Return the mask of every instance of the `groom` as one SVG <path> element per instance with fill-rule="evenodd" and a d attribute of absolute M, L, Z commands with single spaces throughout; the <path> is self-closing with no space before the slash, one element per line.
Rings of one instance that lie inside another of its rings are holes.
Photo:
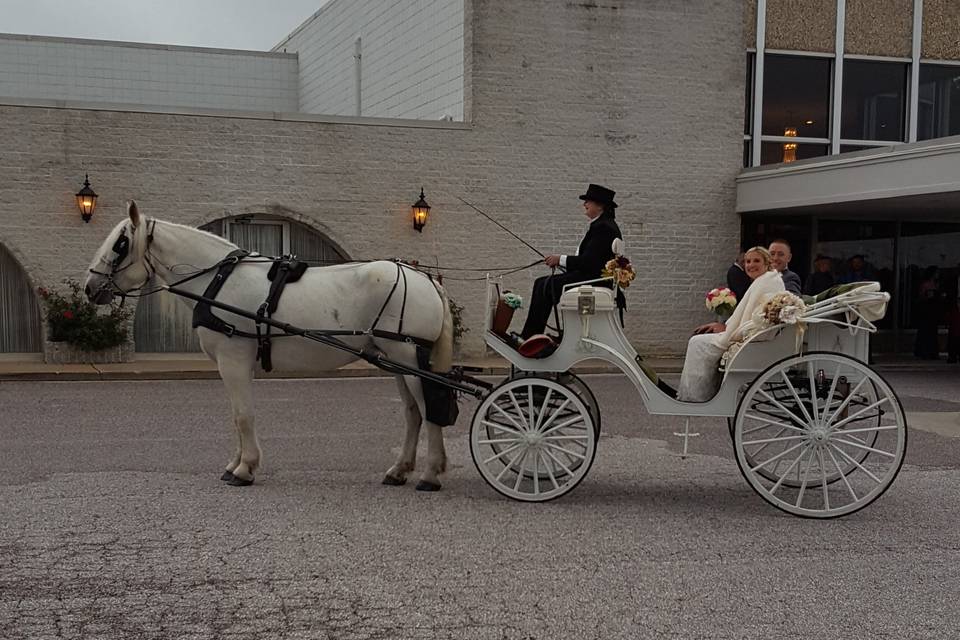
<path fill-rule="evenodd" d="M 538 278 L 534 284 L 526 322 L 520 335 L 523 340 L 544 332 L 551 308 L 558 302 L 564 286 L 572 283 L 599 278 L 606 263 L 615 256 L 612 249 L 613 240 L 623 236 L 615 220 L 615 210 L 618 206 L 614 200 L 615 191 L 596 184 L 590 184 L 586 193 L 578 197 L 583 201 L 584 212 L 591 222 L 579 246 L 577 253 L 573 255 L 547 255 L 544 261 L 547 266 L 565 268 L 567 272 Z"/>

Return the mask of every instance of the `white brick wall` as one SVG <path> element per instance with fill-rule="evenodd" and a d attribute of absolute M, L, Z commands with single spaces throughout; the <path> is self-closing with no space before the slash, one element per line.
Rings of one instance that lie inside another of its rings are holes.
<path fill-rule="evenodd" d="M 0 35 L 0 97 L 71 100 L 200 108 L 292 112 L 298 109 L 297 83 L 298 67 L 296 56 L 279 53 L 239 51 L 14 35 Z"/>
<path fill-rule="evenodd" d="M 362 41 L 362 116 L 426 119 L 435 120 L 447 115 L 456 120 L 463 120 L 463 33 L 464 15 L 463 0 L 332 0 L 288 38 L 275 47 L 276 51 L 298 52 L 300 56 L 300 110 L 309 113 L 356 115 L 355 42 L 358 36 Z"/>
<path fill-rule="evenodd" d="M 35 284 L 54 285 L 66 276 L 80 277 L 109 228 L 122 216 L 124 199 L 137 197 L 145 213 L 194 225 L 233 213 L 279 211 L 324 232 L 353 258 L 402 256 L 445 265 L 491 267 L 523 265 L 536 256 L 457 199 L 462 196 L 547 253 L 573 250 L 586 223 L 577 197 L 591 181 L 617 190 L 618 219 L 640 276 L 628 291 L 627 335 L 647 354 L 682 353 L 692 327 L 710 319 L 702 303 L 704 292 L 722 281 L 740 231 L 734 208 L 735 182 L 741 164 L 744 73 L 742 0 L 559 2 L 552 0 L 467 0 L 467 26 L 471 123 L 330 122 L 314 116 L 263 119 L 0 105 L 0 241 L 19 260 Z M 453 297 L 466 307 L 469 346 L 479 349 L 484 284 L 447 279 Z M 83 225 L 72 201 L 86 170 L 101 198 L 94 221 Z M 422 185 L 433 210 L 422 235 L 413 230 L 409 211 Z M 541 268 L 509 277 L 506 284 L 527 296 L 533 277 L 547 272 Z"/>

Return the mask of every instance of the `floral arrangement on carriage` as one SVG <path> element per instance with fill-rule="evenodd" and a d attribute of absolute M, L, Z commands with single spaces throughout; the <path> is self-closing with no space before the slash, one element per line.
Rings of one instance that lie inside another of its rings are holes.
<path fill-rule="evenodd" d="M 705 299 L 706 308 L 717 315 L 723 322 L 731 316 L 737 304 L 737 298 L 733 291 L 726 287 L 717 287 L 707 292 Z"/>
<path fill-rule="evenodd" d="M 631 262 L 626 256 L 621 255 L 617 255 L 607 262 L 601 274 L 605 278 L 612 278 L 617 286 L 621 288 L 627 288 L 635 278 L 636 274 Z"/>
<path fill-rule="evenodd" d="M 781 324 L 796 324 L 803 328 L 802 314 L 806 309 L 806 305 L 800 297 L 789 292 L 784 291 L 774 295 L 755 311 L 753 319 L 757 325 L 764 328 Z"/>
<path fill-rule="evenodd" d="M 507 337 L 509 327 L 515 311 L 522 307 L 523 301 L 522 297 L 508 290 L 498 297 L 494 316 L 492 329 L 494 333 L 503 337 Z"/>

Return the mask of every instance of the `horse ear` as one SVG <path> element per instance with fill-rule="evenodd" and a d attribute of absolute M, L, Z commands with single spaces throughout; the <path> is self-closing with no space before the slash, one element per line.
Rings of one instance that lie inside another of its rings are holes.
<path fill-rule="evenodd" d="M 127 203 L 127 212 L 130 219 L 134 228 L 137 228 L 139 226 L 141 217 L 139 211 L 138 207 L 135 201 L 129 200 Z"/>

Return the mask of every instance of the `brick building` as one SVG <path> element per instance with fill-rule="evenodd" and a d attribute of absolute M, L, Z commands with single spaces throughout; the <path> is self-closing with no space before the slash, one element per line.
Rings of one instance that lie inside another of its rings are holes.
<path fill-rule="evenodd" d="M 544 252 L 571 251 L 586 225 L 576 196 L 592 181 L 618 190 L 618 219 L 640 276 L 628 292 L 627 333 L 642 353 L 681 353 L 692 324 L 707 319 L 701 296 L 721 279 L 741 240 L 750 243 L 788 234 L 796 245 L 794 269 L 805 275 L 821 246 L 841 260 L 868 239 L 857 225 L 892 222 L 892 268 L 899 288 L 904 237 L 944 238 L 959 232 L 957 156 L 960 118 L 957 114 L 960 44 L 949 40 L 960 8 L 955 0 L 886 0 L 878 13 L 873 2 L 759 0 L 629 1 L 568 3 L 447 0 L 385 2 L 333 0 L 268 53 L 17 36 L 0 37 L 0 272 L 0 352 L 33 358 L 49 352 L 34 288 L 82 278 L 90 257 L 133 197 L 147 215 L 213 230 L 265 253 L 293 252 L 318 259 L 360 259 L 395 256 L 451 266 L 500 268 L 525 264 L 537 256 L 463 203 L 475 204 Z M 141 354 L 194 349 L 186 315 L 159 296 L 138 308 L 131 345 Z M 484 283 L 452 279 L 447 288 L 465 310 L 467 352 L 481 350 Z M 891 86 L 846 88 L 876 75 L 871 65 L 901 65 L 904 91 L 890 99 Z M 91 223 L 82 223 L 72 199 L 87 173 L 101 199 Z M 433 209 L 423 233 L 413 230 L 409 209 L 422 187 Z M 526 293 L 537 270 L 509 276 L 507 285 Z M 955 242 L 942 259 L 944 272 L 959 261 Z M 908 318 L 891 327 L 891 350 L 907 328 Z M 909 223 L 942 225 L 903 230 L 908 209 Z M 826 115 L 818 92 L 826 81 Z"/>

